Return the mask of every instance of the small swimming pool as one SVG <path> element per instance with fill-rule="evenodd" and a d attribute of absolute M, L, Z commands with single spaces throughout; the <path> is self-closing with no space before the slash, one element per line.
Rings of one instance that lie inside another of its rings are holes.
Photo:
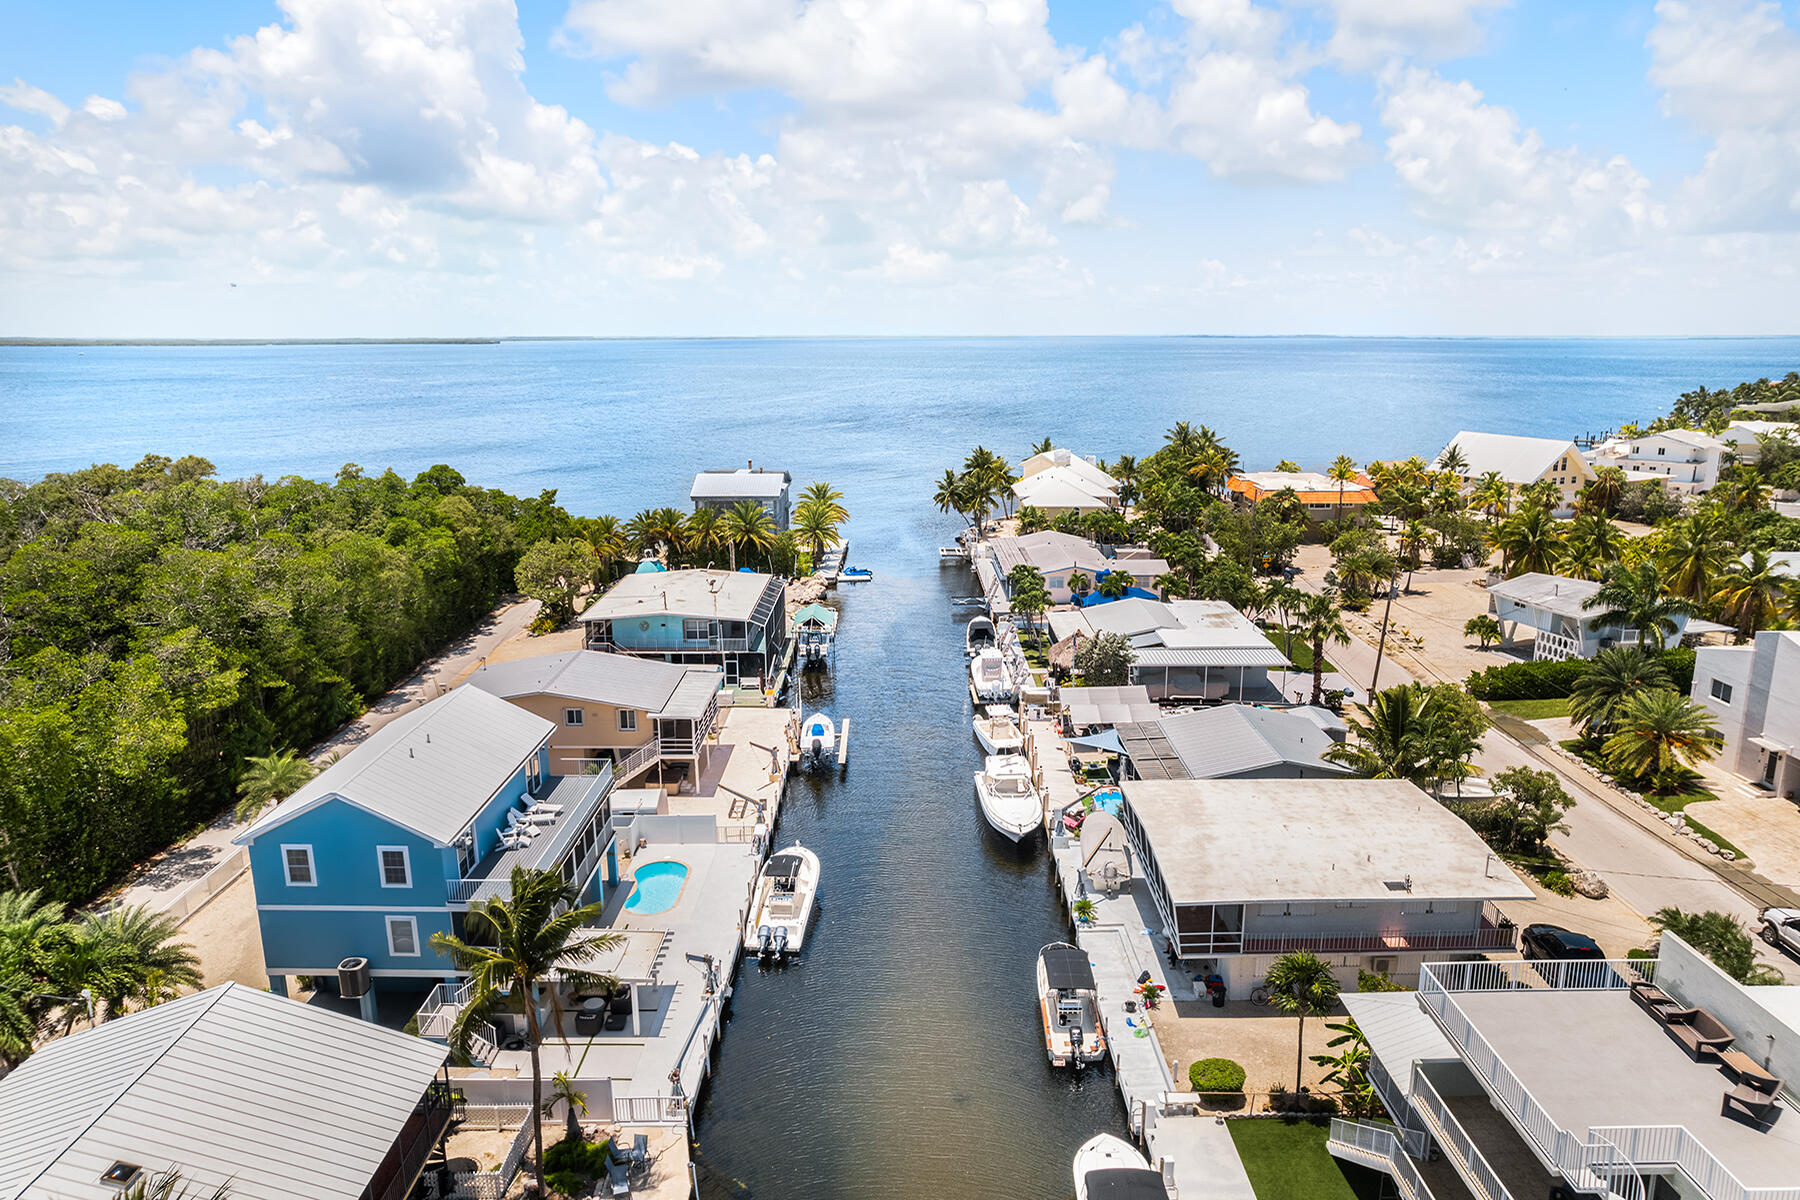
<path fill-rule="evenodd" d="M 1122 791 L 1116 788 L 1104 788 L 1093 793 L 1091 798 L 1094 802 L 1096 809 L 1103 810 L 1114 816 L 1119 815 L 1123 799 Z"/>
<path fill-rule="evenodd" d="M 676 904 L 684 887 L 689 870 L 687 864 L 671 861 L 657 861 L 640 866 L 635 873 L 635 887 L 624 906 L 627 911 L 640 915 L 651 915 L 666 912 Z"/>

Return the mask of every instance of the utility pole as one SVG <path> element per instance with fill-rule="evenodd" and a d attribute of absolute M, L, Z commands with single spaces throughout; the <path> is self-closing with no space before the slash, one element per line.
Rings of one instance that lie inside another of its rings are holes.
<path fill-rule="evenodd" d="M 1372 703 L 1377 690 L 1379 677 L 1385 646 L 1385 640 L 1388 632 L 1392 601 L 1398 591 L 1398 575 L 1390 579 L 1378 644 L 1377 656 L 1370 684 L 1370 699 Z"/>

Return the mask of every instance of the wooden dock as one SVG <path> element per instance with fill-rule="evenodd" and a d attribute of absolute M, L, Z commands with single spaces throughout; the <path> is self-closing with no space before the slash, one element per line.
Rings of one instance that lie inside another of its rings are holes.
<path fill-rule="evenodd" d="M 823 576 L 829 586 L 836 586 L 847 559 L 848 551 L 848 541 L 843 541 L 837 546 L 826 550 L 824 554 L 814 566 L 814 573 Z"/>

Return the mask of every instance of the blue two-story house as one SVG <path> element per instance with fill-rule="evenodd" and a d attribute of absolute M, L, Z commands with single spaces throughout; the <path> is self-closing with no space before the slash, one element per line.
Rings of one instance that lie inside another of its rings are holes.
<path fill-rule="evenodd" d="M 463 686 L 390 722 L 252 824 L 236 841 L 248 848 L 267 972 L 273 990 L 286 995 L 289 976 L 334 977 L 344 959 L 366 958 L 375 986 L 361 998 L 364 1017 L 375 1019 L 375 992 L 384 985 L 411 991 L 460 977 L 453 963 L 430 946 L 433 933 L 461 934 L 470 904 L 507 895 L 513 866 L 552 870 L 580 886 L 582 902 L 602 900 L 619 873 L 608 826 L 613 775 L 550 776 L 548 743 L 554 724 L 476 688 Z"/>
<path fill-rule="evenodd" d="M 651 657 L 674 663 L 719 666 L 728 685 L 755 685 L 775 690 L 786 660 L 790 638 L 786 606 L 786 581 L 781 577 L 744 570 L 688 569 L 637 573 L 621 578 L 580 616 L 586 649 Z"/>

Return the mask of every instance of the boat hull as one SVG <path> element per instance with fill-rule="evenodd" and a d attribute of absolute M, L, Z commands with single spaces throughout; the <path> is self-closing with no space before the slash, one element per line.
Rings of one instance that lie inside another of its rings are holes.
<path fill-rule="evenodd" d="M 797 844 L 771 854 L 771 862 L 777 855 L 795 855 L 803 861 L 793 892 L 783 895 L 775 888 L 775 878 L 763 873 L 757 877 L 743 931 L 743 947 L 748 952 L 777 956 L 797 954 L 803 947 L 815 905 L 820 877 L 820 864 L 816 853 Z M 771 931 L 770 947 L 765 950 L 762 935 L 764 927 Z M 775 938 L 774 931 L 779 927 L 785 938 Z"/>
<path fill-rule="evenodd" d="M 997 735 L 987 719 L 977 717 L 974 723 L 974 736 L 986 755 L 1019 755 L 1023 750 L 1023 738 L 1009 722 L 1006 728 L 1010 728 L 1010 733 L 1003 731 Z"/>
<path fill-rule="evenodd" d="M 1088 1200 L 1086 1181 L 1088 1174 L 1093 1171 L 1111 1169 L 1129 1169 L 1150 1170 L 1149 1163 L 1136 1149 L 1122 1139 L 1110 1134 L 1100 1134 L 1085 1143 L 1076 1152 L 1073 1167 L 1076 1200 Z"/>
<path fill-rule="evenodd" d="M 987 824 L 998 833 L 1017 844 L 1036 833 L 1042 826 L 1043 818 L 1041 800 L 1035 790 L 1019 794 L 1001 793 L 992 786 L 989 771 L 974 773 L 974 785 L 978 805 Z"/>

